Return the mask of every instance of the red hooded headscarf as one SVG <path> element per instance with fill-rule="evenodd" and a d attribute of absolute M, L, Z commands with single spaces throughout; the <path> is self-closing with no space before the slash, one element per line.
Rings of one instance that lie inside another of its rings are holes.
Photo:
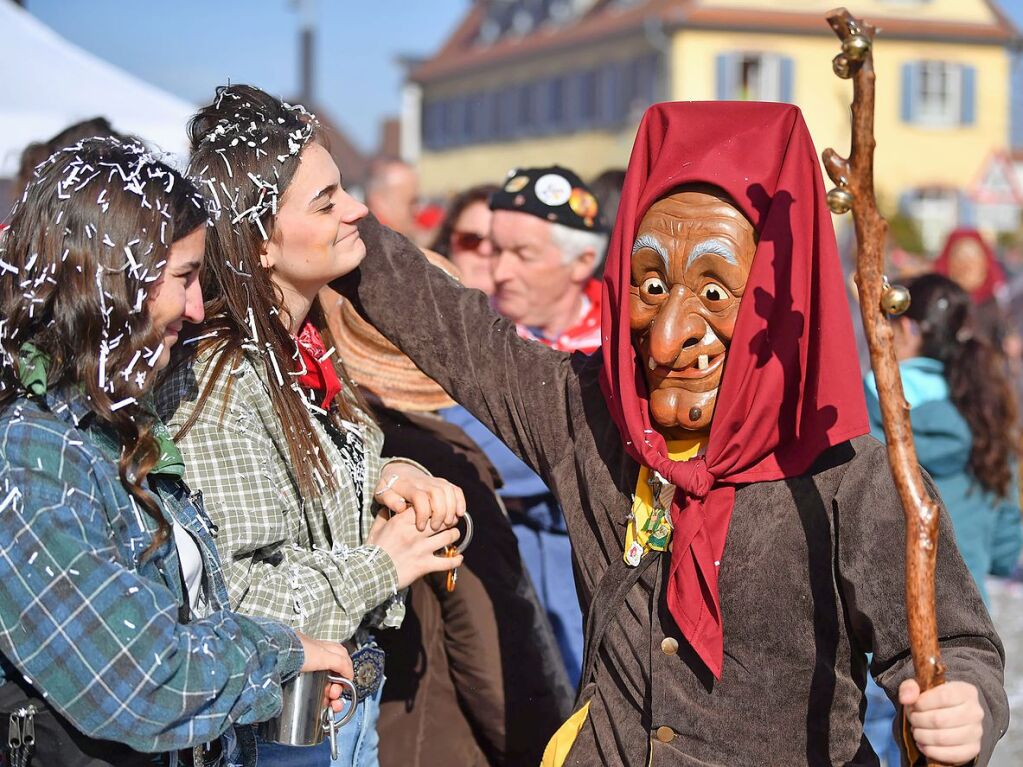
<path fill-rule="evenodd" d="M 648 109 L 640 126 L 625 180 L 604 278 L 602 391 L 630 456 L 660 473 L 677 487 L 671 511 L 674 527 L 667 598 L 669 609 L 683 634 L 716 677 L 720 677 L 723 661 L 723 630 L 716 562 L 721 561 L 737 485 L 805 474 L 823 450 L 869 431 L 848 302 L 817 156 L 799 109 L 785 104 L 708 102 L 659 104 Z M 670 461 L 663 436 L 651 427 L 646 383 L 632 341 L 629 319 L 630 262 L 633 243 L 642 217 L 654 202 L 680 185 L 706 182 L 724 190 L 753 224 L 759 241 L 728 352 L 705 455 L 688 461 Z"/>
<path fill-rule="evenodd" d="M 959 228 L 950 233 L 941 253 L 934 263 L 933 268 L 936 273 L 955 279 L 950 273 L 950 256 L 955 245 L 959 242 L 965 240 L 974 240 L 979 244 L 985 257 L 986 265 L 986 273 L 984 281 L 979 287 L 970 293 L 970 297 L 975 304 L 981 304 L 993 297 L 1006 283 L 1005 275 L 991 248 L 977 229 Z"/>

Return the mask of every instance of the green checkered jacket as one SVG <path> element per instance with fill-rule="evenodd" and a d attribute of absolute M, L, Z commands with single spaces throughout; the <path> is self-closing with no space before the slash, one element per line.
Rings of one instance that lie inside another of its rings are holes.
<path fill-rule="evenodd" d="M 351 638 L 359 627 L 397 627 L 404 616 L 403 594 L 397 593 L 397 576 L 392 560 L 381 548 L 365 543 L 374 518 L 373 495 L 384 461 L 380 455 L 383 439 L 379 428 L 367 417 L 341 434 L 318 418 L 312 418 L 318 441 L 334 469 L 333 490 L 315 498 L 302 497 L 290 460 L 285 434 L 274 411 L 262 359 L 248 351 L 234 370 L 226 364 L 195 424 L 178 442 L 186 463 L 186 482 L 203 492 L 208 512 L 218 527 L 215 540 L 224 564 L 232 607 L 242 613 L 273 618 L 322 640 L 343 641 Z M 178 367 L 157 390 L 156 405 L 174 435 L 189 417 L 215 368 L 219 352 L 206 352 L 190 367 Z M 354 450 L 344 454 L 334 440 L 353 446 Z M 364 456 L 364 460 L 352 460 L 352 454 Z"/>

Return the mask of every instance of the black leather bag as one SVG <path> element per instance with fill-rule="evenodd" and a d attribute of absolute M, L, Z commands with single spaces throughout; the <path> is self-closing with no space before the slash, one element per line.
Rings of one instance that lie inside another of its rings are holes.
<path fill-rule="evenodd" d="M 0 688 L 0 723 L 7 722 L 7 732 L 0 742 L 0 766 L 5 767 L 132 767 L 161 767 L 169 762 L 166 754 L 145 754 L 135 751 L 123 744 L 90 738 L 76 730 L 70 722 L 50 707 L 37 691 L 22 680 L 8 680 Z"/>

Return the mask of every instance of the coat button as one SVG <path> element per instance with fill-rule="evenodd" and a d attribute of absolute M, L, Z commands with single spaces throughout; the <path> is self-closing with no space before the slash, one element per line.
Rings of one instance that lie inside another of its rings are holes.
<path fill-rule="evenodd" d="M 677 653 L 679 646 L 677 640 L 671 637 L 665 637 L 662 641 L 660 646 L 662 651 L 665 655 L 674 655 Z"/>
<path fill-rule="evenodd" d="M 655 735 L 658 741 L 665 743 L 670 743 L 676 736 L 676 734 L 670 727 L 662 726 L 657 729 Z"/>

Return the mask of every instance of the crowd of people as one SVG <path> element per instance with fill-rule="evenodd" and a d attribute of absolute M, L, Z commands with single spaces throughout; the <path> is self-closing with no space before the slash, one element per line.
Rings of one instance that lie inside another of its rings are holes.
<path fill-rule="evenodd" d="M 453 195 L 439 224 L 427 234 L 417 221 L 415 168 L 393 158 L 375 162 L 361 202 L 350 195 L 315 116 L 249 85 L 224 85 L 185 127 L 192 150 L 184 171 L 96 118 L 26 150 L 16 203 L 0 236 L 0 711 L 11 723 L 0 765 L 392 765 L 899 764 L 903 758 L 986 764 L 1007 722 L 1002 646 L 986 612 L 985 578 L 1015 573 L 1022 546 L 1015 369 L 1018 341 L 1003 307 L 1004 272 L 978 232 L 956 231 L 930 273 L 911 279 L 909 312 L 891 320 L 919 458 L 943 504 L 937 610 L 948 684 L 922 693 L 911 678 L 902 593 L 902 510 L 889 473 L 874 378 L 863 374 L 815 151 L 797 108 L 776 104 L 657 104 L 642 122 L 629 171 L 610 169 L 588 183 L 565 166 L 519 167 Z M 351 715 L 336 744 L 288 745 L 266 730 L 298 674 L 326 670 L 352 680 L 356 701 L 335 681 L 324 686 L 324 706 Z"/>

